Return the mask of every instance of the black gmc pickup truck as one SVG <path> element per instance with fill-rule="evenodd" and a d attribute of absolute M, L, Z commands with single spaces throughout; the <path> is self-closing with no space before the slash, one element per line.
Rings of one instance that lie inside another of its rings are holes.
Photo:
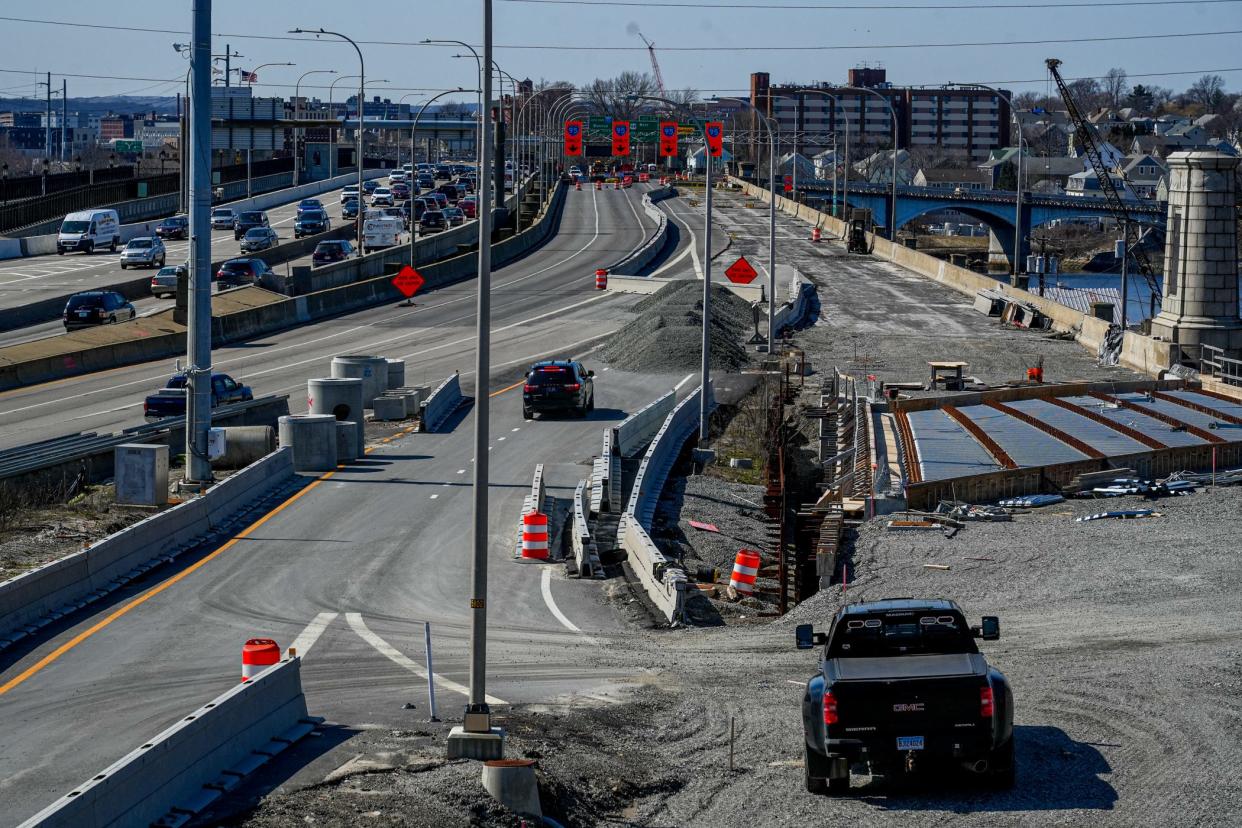
<path fill-rule="evenodd" d="M 818 673 L 808 683 L 802 706 L 805 740 L 805 784 L 810 793 L 843 794 L 849 790 L 851 764 L 866 764 L 873 774 L 889 775 L 962 766 L 994 788 L 1009 788 L 1014 784 L 1013 697 L 1007 678 L 987 663 L 974 641 L 999 639 L 999 619 L 985 615 L 979 627 L 970 627 L 957 604 L 949 600 L 900 598 L 847 605 L 837 612 L 827 633 L 816 633 L 809 624 L 796 627 L 797 648 L 825 647 Z"/>

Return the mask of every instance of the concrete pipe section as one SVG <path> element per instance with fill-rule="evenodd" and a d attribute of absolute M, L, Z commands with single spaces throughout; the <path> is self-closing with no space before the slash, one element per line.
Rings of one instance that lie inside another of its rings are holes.
<path fill-rule="evenodd" d="M 534 761 L 529 759 L 503 759 L 484 762 L 482 773 L 482 782 L 485 789 L 499 802 L 516 813 L 541 819 L 542 815 Z"/>
<path fill-rule="evenodd" d="M 279 443 L 281 447 L 290 446 L 293 450 L 294 471 L 333 471 L 337 465 L 337 419 L 331 415 L 309 415 L 285 415 L 278 419 Z"/>
<path fill-rule="evenodd" d="M 276 431 L 270 426 L 235 426 L 221 428 L 225 435 L 225 453 L 211 462 L 213 467 L 224 469 L 238 469 L 243 468 L 273 452 L 276 447 Z"/>
<path fill-rule="evenodd" d="M 360 455 L 356 435 L 361 434 L 360 424 L 349 421 L 336 421 L 337 455 L 338 464 L 344 464 L 358 459 Z"/>
<path fill-rule="evenodd" d="M 340 421 L 353 423 L 355 433 L 353 459 L 363 456 L 365 446 L 364 425 L 364 398 L 367 379 L 360 377 L 349 378 L 335 377 L 310 379 L 307 383 L 307 391 L 310 415 L 329 415 Z"/>
<path fill-rule="evenodd" d="M 386 359 L 388 368 L 387 373 L 387 389 L 397 389 L 405 386 L 405 359 Z"/>
<path fill-rule="evenodd" d="M 370 409 L 374 399 L 388 389 L 388 362 L 382 357 L 359 355 L 352 356 L 337 356 L 332 359 L 331 372 L 333 378 L 358 378 L 363 380 L 363 406 Z"/>

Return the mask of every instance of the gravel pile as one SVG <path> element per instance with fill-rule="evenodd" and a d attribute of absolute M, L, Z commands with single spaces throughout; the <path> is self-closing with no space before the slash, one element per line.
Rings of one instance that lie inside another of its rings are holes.
<path fill-rule="evenodd" d="M 675 280 L 658 292 L 634 304 L 633 311 L 639 315 L 611 336 L 600 348 L 599 355 L 616 369 L 638 372 L 658 372 L 676 370 L 694 370 L 701 366 L 702 288 L 700 281 Z M 749 303 L 722 287 L 713 286 L 711 322 L 711 363 L 714 370 L 737 371 L 750 360 L 742 341 L 753 328 L 753 318 Z"/>

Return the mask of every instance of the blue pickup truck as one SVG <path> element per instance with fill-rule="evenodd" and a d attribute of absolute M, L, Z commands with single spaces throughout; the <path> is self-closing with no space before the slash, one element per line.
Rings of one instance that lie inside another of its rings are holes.
<path fill-rule="evenodd" d="M 184 416 L 186 412 L 187 378 L 184 373 L 177 373 L 171 377 L 164 388 L 146 397 L 144 401 L 144 414 L 147 420 Z M 213 372 L 211 380 L 211 408 L 231 403 L 253 400 L 253 393 L 249 386 L 240 384 L 227 374 Z"/>

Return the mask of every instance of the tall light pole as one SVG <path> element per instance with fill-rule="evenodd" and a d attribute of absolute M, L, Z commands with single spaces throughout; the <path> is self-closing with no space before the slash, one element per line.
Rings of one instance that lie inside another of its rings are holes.
<path fill-rule="evenodd" d="M 484 108 L 484 93 L 483 88 L 480 84 L 478 99 L 478 115 L 479 121 L 476 127 L 476 162 L 479 167 L 478 172 L 480 179 L 484 173 L 482 162 L 481 146 L 483 138 L 482 122 L 490 115 L 490 101 L 488 105 L 488 112 Z M 421 43 L 429 45 L 457 45 L 469 50 L 474 57 L 481 77 L 483 71 L 483 60 L 475 49 L 464 41 L 449 39 L 424 39 Z M 487 7 L 485 14 L 491 17 L 490 0 L 485 0 Z M 487 203 L 480 197 L 480 207 Z M 427 158 L 430 163 L 430 150 Z"/>
<path fill-rule="evenodd" d="M 299 138 L 303 130 L 301 126 L 295 126 L 293 147 L 294 155 L 294 186 L 300 186 L 302 154 L 299 147 Z M 309 75 L 322 73 L 331 74 L 338 74 L 337 70 L 332 70 L 310 70 L 301 74 L 295 83 L 295 120 L 300 120 L 302 110 L 300 94 L 300 82 Z"/>
<path fill-rule="evenodd" d="M 899 132 L 898 119 L 894 108 L 889 100 L 878 92 L 871 88 L 852 86 L 833 87 L 839 90 L 863 92 L 876 96 L 883 102 L 888 109 L 892 120 L 892 172 L 889 240 L 895 242 L 896 238 L 897 187 L 897 175 L 898 165 L 897 158 L 899 139 Z M 860 106 L 860 130 L 865 136 L 866 128 L 865 115 Z M 848 198 L 848 190 L 845 197 Z"/>
<path fill-rule="evenodd" d="M 412 169 L 416 169 L 416 164 L 414 152 L 415 148 L 415 137 L 418 124 L 423 114 L 427 109 L 429 105 L 439 98 L 449 94 L 471 91 L 460 88 L 441 92 L 424 102 L 414 117 L 411 128 L 411 161 Z M 418 227 L 418 223 L 414 218 L 413 210 L 411 216 L 410 253 L 410 265 L 415 267 L 416 246 Z M 476 211 L 476 218 L 481 219 L 482 209 Z"/>
<path fill-rule="evenodd" d="M 701 384 L 699 441 L 706 442 L 709 436 L 709 418 L 711 406 L 710 367 L 710 320 L 712 265 L 712 214 L 713 206 L 712 173 L 712 158 L 706 132 L 707 128 L 707 117 L 705 112 L 703 144 L 705 167 L 705 219 L 703 264 L 704 280 L 702 303 Z M 641 95 L 634 98 L 661 102 L 675 111 L 684 108 L 663 97 Z M 693 111 L 685 107 L 693 122 Z"/>
<path fill-rule="evenodd" d="M 489 428 L 491 237 L 491 182 L 483 172 L 491 157 L 490 144 L 491 136 L 490 109 L 492 88 L 491 67 L 493 30 L 491 0 L 483 0 L 483 53 L 479 73 L 481 93 L 484 105 L 479 152 L 481 171 L 479 176 L 477 326 L 475 373 L 476 380 L 474 432 L 474 470 L 472 510 L 472 574 L 469 606 L 471 611 L 469 697 L 462 728 L 454 728 L 449 738 L 448 753 L 450 757 L 469 755 L 479 758 L 499 759 L 503 752 L 503 731 L 492 728 L 486 692 L 486 661 L 488 548 Z"/>
<path fill-rule="evenodd" d="M 210 167 L 211 161 L 211 52 L 211 0 L 193 0 L 190 69 L 192 80 L 189 128 L 189 166 L 190 178 L 188 198 L 190 237 L 188 307 L 187 312 L 187 401 L 186 450 L 189 484 L 203 485 L 212 482 L 212 473 L 208 451 L 208 440 L 211 423 L 211 231 L 210 227 L 211 187 Z"/>
<path fill-rule="evenodd" d="M 322 28 L 309 33 L 298 27 L 288 32 L 293 34 L 313 33 L 317 38 L 322 35 L 329 35 L 342 39 L 354 47 L 359 59 L 360 65 L 358 95 L 358 121 L 356 137 L 357 175 L 359 208 L 356 219 L 356 240 L 361 246 L 363 235 L 363 221 L 364 211 L 363 206 L 365 158 L 363 153 L 364 147 L 365 95 L 365 66 L 362 53 L 356 42 L 341 33 L 327 31 Z"/>
<path fill-rule="evenodd" d="M 401 151 L 400 146 L 401 142 L 400 137 L 399 130 L 397 130 L 396 151 L 397 155 L 396 160 L 396 167 L 401 168 L 400 153 Z M 422 93 L 412 92 L 401 96 L 397 103 L 397 110 L 399 114 L 401 104 L 409 97 L 413 97 Z M 411 151 L 410 162 L 412 166 L 414 162 L 413 149 L 413 129 L 411 129 Z"/>
<path fill-rule="evenodd" d="M 1012 261 L 1012 283 L 1016 287 L 1022 259 L 1022 206 L 1024 167 L 1024 138 L 1022 124 L 1012 103 L 1012 97 L 991 86 L 980 83 L 949 83 L 950 86 L 988 90 L 1005 101 L 1018 134 L 1018 152 L 1016 166 L 1016 191 L 1014 228 L 1014 251 Z"/>
<path fill-rule="evenodd" d="M 261 64 L 253 69 L 249 74 L 250 79 L 246 82 L 248 87 L 252 87 L 255 79 L 258 75 L 258 71 L 269 66 L 296 66 L 296 63 L 290 62 L 277 62 L 273 63 L 269 63 Z"/>
<path fill-rule="evenodd" d="M 741 103 L 752 108 L 764 127 L 769 139 L 769 188 L 771 195 L 769 203 L 769 288 L 767 320 L 768 324 L 768 354 L 774 353 L 775 337 L 774 322 L 777 297 L 776 288 L 776 244 L 775 240 L 776 214 L 775 154 L 776 148 L 774 127 L 770 120 L 746 99 L 733 97 L 714 97 L 713 101 L 731 101 Z"/>
<path fill-rule="evenodd" d="M 848 113 L 841 104 L 841 100 L 836 96 L 824 90 L 815 88 L 801 88 L 794 91 L 804 94 L 817 94 L 829 98 L 834 102 L 835 108 L 841 112 L 845 130 L 845 162 L 842 166 L 844 180 L 842 201 L 847 204 L 848 194 L 848 180 L 850 148 L 849 129 L 849 118 Z M 836 195 L 834 191 L 833 209 L 835 214 L 839 219 L 844 212 L 844 209 L 840 216 L 836 214 Z M 834 152 L 834 189 L 836 178 L 835 171 L 838 163 Z M 835 118 L 832 125 L 834 132 L 836 127 Z"/>

